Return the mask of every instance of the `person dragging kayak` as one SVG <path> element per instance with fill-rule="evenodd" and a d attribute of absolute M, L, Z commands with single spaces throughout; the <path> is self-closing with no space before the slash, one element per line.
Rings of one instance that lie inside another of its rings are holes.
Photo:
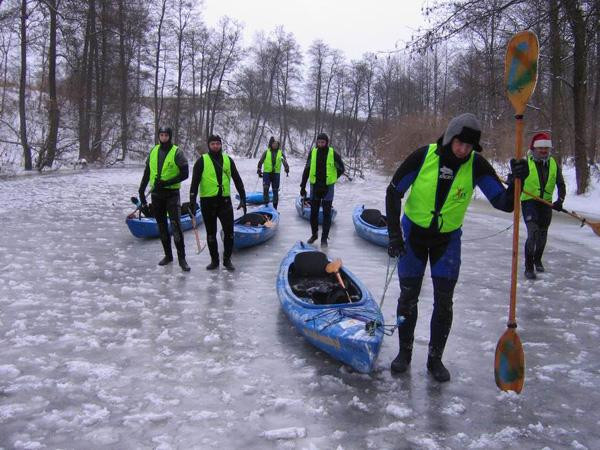
<path fill-rule="evenodd" d="M 207 234 L 207 242 L 212 262 L 205 268 L 212 271 L 220 266 L 217 238 L 217 218 L 220 221 L 224 236 L 223 266 L 228 270 L 233 271 L 235 269 L 231 261 L 234 235 L 234 217 L 230 194 L 230 187 L 232 178 L 240 198 L 238 209 L 242 209 L 246 215 L 246 197 L 243 183 L 232 158 L 222 151 L 222 141 L 219 135 L 211 135 L 208 139 L 208 147 L 209 151 L 198 158 L 194 165 L 192 175 L 192 181 L 190 189 L 190 203 L 192 210 L 192 214 L 195 214 L 196 199 L 199 191 L 201 210 Z"/>
<path fill-rule="evenodd" d="M 546 271 L 542 263 L 542 258 L 546 243 L 548 230 L 552 217 L 552 210 L 561 211 L 566 194 L 566 188 L 562 172 L 556 161 L 550 154 L 552 143 L 550 137 L 547 133 L 538 133 L 533 136 L 528 154 L 529 176 L 525 179 L 521 199 L 522 214 L 527 228 L 527 236 L 524 253 L 525 259 L 525 277 L 529 279 L 536 279 L 536 271 L 540 273 Z M 533 199 L 527 192 L 551 202 L 556 187 L 558 191 L 558 197 L 551 207 Z"/>
<path fill-rule="evenodd" d="M 429 258 L 433 287 L 433 311 L 430 324 L 430 338 L 428 350 L 427 368 L 436 381 L 443 382 L 450 380 L 450 374 L 442 362 L 442 357 L 453 319 L 453 295 L 460 269 L 462 224 L 475 187 L 479 188 L 495 208 L 508 212 L 514 211 L 514 176 L 524 180 L 528 174 L 528 165 L 525 159 L 510 161 L 512 173 L 506 190 L 489 162 L 480 153 L 482 149 L 480 145 L 481 126 L 474 114 L 466 113 L 452 119 L 443 135 L 437 142 L 418 149 L 408 156 L 396 171 L 386 193 L 386 207 L 389 237 L 388 255 L 398 258 L 398 274 L 401 291 L 397 306 L 397 316 L 404 319 L 398 329 L 400 351 L 390 366 L 393 373 L 403 373 L 408 369 L 412 357 L 415 325 L 417 321 L 417 304 L 427 262 Z M 400 222 L 401 200 L 410 187 L 411 189 L 404 208 L 404 214 Z"/>
<path fill-rule="evenodd" d="M 283 151 L 280 147 L 280 143 L 272 136 L 269 141 L 268 147 L 261 157 L 258 163 L 257 172 L 258 176 L 263 178 L 263 203 L 269 204 L 269 189 L 272 188 L 273 196 L 273 207 L 277 210 L 278 204 L 278 198 L 280 182 L 281 165 L 283 164 L 285 170 L 286 176 L 289 176 L 289 167 Z"/>
<path fill-rule="evenodd" d="M 191 271 L 186 261 L 184 239 L 181 224 L 181 214 L 180 191 L 181 182 L 188 178 L 189 170 L 187 160 L 182 150 L 172 143 L 172 129 L 168 127 L 160 127 L 158 133 L 159 143 L 152 148 L 146 162 L 144 173 L 139 188 L 139 197 L 143 208 L 148 208 L 145 193 L 146 188 L 149 183 L 150 187 L 153 213 L 156 219 L 165 256 L 158 264 L 163 267 L 173 261 L 171 241 L 168 228 L 167 213 L 171 223 L 174 243 L 177 250 L 179 264 L 183 271 Z"/>
<path fill-rule="evenodd" d="M 310 244 L 318 239 L 319 209 L 323 207 L 323 219 L 321 241 L 321 246 L 327 246 L 332 217 L 332 207 L 335 184 L 344 172 L 345 168 L 341 157 L 329 144 L 329 137 L 324 133 L 317 135 L 316 145 L 309 153 L 302 177 L 300 194 L 304 200 L 307 194 L 306 189 L 306 182 L 310 181 L 310 197 L 311 211 L 310 220 L 312 236 L 306 241 Z"/>

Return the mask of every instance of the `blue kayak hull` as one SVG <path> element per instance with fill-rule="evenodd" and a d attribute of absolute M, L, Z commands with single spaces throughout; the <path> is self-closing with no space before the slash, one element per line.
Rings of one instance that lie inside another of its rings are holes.
<path fill-rule="evenodd" d="M 317 305 L 295 295 L 289 283 L 288 275 L 290 266 L 299 252 L 313 251 L 317 249 L 299 241 L 282 260 L 276 282 L 276 288 L 282 309 L 295 327 L 311 344 L 359 372 L 368 373 L 372 371 L 381 348 L 384 333 L 379 325 L 371 332 L 367 331 L 366 324 L 372 321 L 379 324 L 383 324 L 383 317 L 379 307 L 366 287 L 356 276 L 346 269 L 342 268 L 343 273 L 352 280 L 361 292 L 361 298 L 358 302 L 330 305 Z"/>
<path fill-rule="evenodd" d="M 239 250 L 245 248 L 261 244 L 272 238 L 276 234 L 279 224 L 280 216 L 279 212 L 269 205 L 252 210 L 251 212 L 262 213 L 266 213 L 272 216 L 271 222 L 274 223 L 272 227 L 241 225 L 238 221 L 234 222 L 234 248 Z"/>
<path fill-rule="evenodd" d="M 125 219 L 131 233 L 138 238 L 156 238 L 160 235 L 157 222 L 154 218 L 150 218 L 142 217 L 143 218 Z M 182 230 L 185 231 L 192 229 L 192 221 L 189 214 L 181 215 L 181 222 Z M 197 226 L 202 222 L 202 217 L 200 208 L 198 208 L 195 215 Z M 171 221 L 168 219 L 169 234 L 172 234 L 172 230 Z"/>
<path fill-rule="evenodd" d="M 264 204 L 263 197 L 263 192 L 260 192 L 256 191 L 254 192 L 250 192 L 246 193 L 246 203 L 249 204 Z M 273 192 L 269 190 L 269 202 L 273 203 Z M 239 194 L 236 194 L 236 199 L 239 200 Z"/>
<path fill-rule="evenodd" d="M 311 210 L 310 206 L 303 205 L 302 198 L 301 196 L 297 196 L 295 204 L 296 210 L 299 216 L 305 219 L 310 221 L 310 216 Z M 321 224 L 323 223 L 323 211 L 322 206 L 319 210 L 319 216 L 318 223 Z M 335 218 L 337 214 L 337 210 L 334 208 L 332 208 L 332 217 L 331 219 L 333 224 Z"/>
<path fill-rule="evenodd" d="M 360 217 L 364 209 L 364 205 L 355 207 L 353 214 L 353 221 L 355 229 L 358 235 L 364 239 L 376 245 L 387 248 L 389 241 L 389 237 L 387 227 L 377 227 L 366 222 Z"/>

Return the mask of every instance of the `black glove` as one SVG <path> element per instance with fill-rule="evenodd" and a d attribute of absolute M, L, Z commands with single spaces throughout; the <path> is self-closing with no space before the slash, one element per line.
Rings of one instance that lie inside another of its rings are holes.
<path fill-rule="evenodd" d="M 289 169 L 285 169 L 286 176 L 289 177 Z"/>
<path fill-rule="evenodd" d="M 241 199 L 239 204 L 236 210 L 243 209 L 244 215 L 248 214 L 247 213 L 247 209 L 245 199 Z"/>
<path fill-rule="evenodd" d="M 307 192 L 304 186 L 301 186 L 300 193 L 301 197 L 305 198 L 307 196 Z"/>
<path fill-rule="evenodd" d="M 259 178 L 262 178 L 263 177 L 263 173 L 262 173 L 261 169 L 257 169 L 257 174 Z"/>
<path fill-rule="evenodd" d="M 195 201 L 190 201 L 189 206 L 189 210 L 192 216 L 194 216 L 196 215 L 197 205 Z"/>
<path fill-rule="evenodd" d="M 393 258 L 405 256 L 406 252 L 405 245 L 402 236 L 391 238 L 390 237 L 388 247 L 388 255 Z"/>
<path fill-rule="evenodd" d="M 518 160 L 514 158 L 510 160 L 510 166 L 513 177 L 521 179 L 523 181 L 528 177 L 529 173 L 529 165 L 527 160 L 523 158 Z"/>
<path fill-rule="evenodd" d="M 147 205 L 147 200 L 144 191 L 141 190 L 137 193 L 139 193 L 139 199 L 142 207 Z"/>
<path fill-rule="evenodd" d="M 558 198 L 552 205 L 552 209 L 553 209 L 560 212 L 561 211 L 563 210 L 563 201 L 565 200 Z"/>

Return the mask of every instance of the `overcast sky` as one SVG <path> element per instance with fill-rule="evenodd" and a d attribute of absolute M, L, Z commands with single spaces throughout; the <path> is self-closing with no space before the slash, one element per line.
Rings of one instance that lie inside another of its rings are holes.
<path fill-rule="evenodd" d="M 366 52 L 372 52 L 393 50 L 397 43 L 399 49 L 424 22 L 421 16 L 421 0 L 250 0 L 205 0 L 203 10 L 206 21 L 209 25 L 215 25 L 220 17 L 227 15 L 245 23 L 244 40 L 246 45 L 251 43 L 255 32 L 262 30 L 271 31 L 281 24 L 288 33 L 292 31 L 305 53 L 312 41 L 319 38 L 332 47 L 342 50 L 349 59 L 358 59 Z"/>

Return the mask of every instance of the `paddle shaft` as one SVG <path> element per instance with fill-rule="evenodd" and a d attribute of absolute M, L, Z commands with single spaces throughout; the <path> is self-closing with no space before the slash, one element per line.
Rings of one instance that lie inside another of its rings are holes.
<path fill-rule="evenodd" d="M 520 203 L 521 179 L 515 177 L 514 186 L 513 231 L 512 260 L 511 277 L 510 304 L 508 322 L 508 326 L 516 326 L 516 303 L 518 263 L 519 236 L 520 210 L 518 206 Z M 515 157 L 517 160 L 522 158 L 523 151 L 522 146 L 523 133 L 524 123 L 522 114 L 516 114 L 516 148 Z"/>
<path fill-rule="evenodd" d="M 531 197 L 535 200 L 548 206 L 553 207 L 553 203 L 550 202 L 527 191 L 523 190 L 524 191 L 522 192 Z M 591 226 L 585 218 L 573 212 L 563 209 L 559 211 L 563 212 L 576 219 Z"/>
<path fill-rule="evenodd" d="M 194 213 L 193 215 L 190 207 L 189 213 L 190 213 L 191 220 L 197 246 L 197 254 L 201 253 L 202 249 L 199 233 L 197 229 L 197 225 L 195 217 Z"/>

